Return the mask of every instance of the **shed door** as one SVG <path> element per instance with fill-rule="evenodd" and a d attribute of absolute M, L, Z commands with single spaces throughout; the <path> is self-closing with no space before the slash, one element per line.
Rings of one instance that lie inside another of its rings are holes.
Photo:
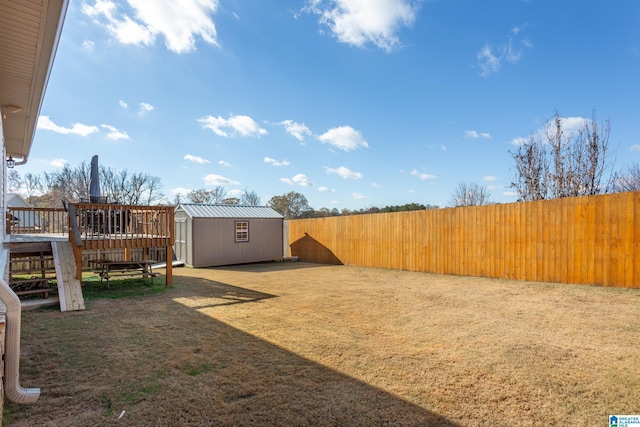
<path fill-rule="evenodd" d="M 187 244 L 187 222 L 186 218 L 175 218 L 175 243 L 176 259 L 180 261 L 187 262 L 188 251 Z"/>

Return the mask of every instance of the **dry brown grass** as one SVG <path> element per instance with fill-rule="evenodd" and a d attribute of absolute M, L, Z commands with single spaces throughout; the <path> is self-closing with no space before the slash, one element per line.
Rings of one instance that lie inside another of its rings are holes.
<path fill-rule="evenodd" d="M 640 292 L 633 290 L 518 282 L 339 266 L 323 266 L 301 263 L 273 263 L 209 269 L 174 269 L 174 287 L 160 295 L 89 302 L 87 311 L 70 313 L 44 311 L 23 313 L 22 386 L 43 388 L 39 402 L 28 406 L 7 404 L 6 425 L 94 426 L 99 425 L 171 426 L 186 425 L 393 425 L 460 426 L 606 425 L 608 414 L 640 413 L 640 353 L 638 347 L 640 324 Z"/>

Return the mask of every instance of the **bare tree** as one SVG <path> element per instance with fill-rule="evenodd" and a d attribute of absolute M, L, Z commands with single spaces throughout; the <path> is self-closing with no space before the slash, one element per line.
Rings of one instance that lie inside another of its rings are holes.
<path fill-rule="evenodd" d="M 591 120 L 584 119 L 580 128 L 575 132 L 565 131 L 565 122 L 556 111 L 553 119 L 545 123 L 544 141 L 541 135 L 533 135 L 514 152 L 510 152 L 515 162 L 516 176 L 510 187 L 515 188 L 521 201 L 567 197 L 598 194 L 606 191 L 613 163 L 610 158 L 609 142 L 610 122 L 607 118 L 602 127 L 598 125 L 594 111 Z"/>
<path fill-rule="evenodd" d="M 118 172 L 110 168 L 101 167 L 100 168 L 100 178 L 101 192 L 108 196 L 108 200 L 115 202 L 124 204 L 128 203 L 129 198 L 127 186 L 128 188 L 129 175 L 126 169 Z"/>
<path fill-rule="evenodd" d="M 42 196 L 38 198 L 40 204 L 48 206 L 62 206 L 62 200 L 69 202 L 75 202 L 85 199 L 89 199 L 90 165 L 84 162 L 74 168 L 66 165 L 60 170 L 50 173 L 44 172 L 42 176 L 29 176 L 26 184 L 28 193 L 41 192 Z M 161 183 L 159 178 L 143 173 L 137 173 L 130 175 L 126 170 L 118 172 L 106 167 L 100 167 L 101 194 L 108 196 L 108 200 L 119 203 L 139 205 L 144 203 L 149 204 L 160 202 L 163 196 L 160 191 Z"/>
<path fill-rule="evenodd" d="M 22 186 L 23 182 L 22 178 L 16 169 L 9 170 L 7 175 L 8 187 L 8 191 L 14 193 L 19 191 Z"/>
<path fill-rule="evenodd" d="M 222 202 L 226 195 L 226 191 L 223 186 L 218 186 L 210 190 L 208 189 L 202 189 L 194 190 L 187 194 L 187 199 L 192 203 L 217 204 Z"/>
<path fill-rule="evenodd" d="M 24 182 L 25 192 L 26 190 L 27 201 L 30 205 L 32 202 L 34 197 L 42 192 L 42 187 L 40 181 L 40 177 L 31 173 L 25 174 Z"/>
<path fill-rule="evenodd" d="M 612 180 L 612 192 L 621 192 L 640 191 L 640 166 L 638 163 L 634 163 L 625 170 L 621 172 L 615 174 Z"/>
<path fill-rule="evenodd" d="M 241 196 L 241 201 L 239 202 L 243 205 L 248 206 L 259 206 L 261 202 L 260 198 L 255 191 L 248 191 L 246 188 Z"/>
<path fill-rule="evenodd" d="M 459 182 L 454 191 L 449 202 L 449 206 L 453 207 L 474 206 L 486 205 L 492 203 L 490 199 L 490 193 L 486 187 L 475 183 Z"/>
<path fill-rule="evenodd" d="M 51 195 L 60 201 L 64 200 L 72 202 L 90 198 L 89 197 L 90 171 L 90 166 L 85 162 L 83 162 L 75 168 L 71 168 L 67 163 L 61 170 L 49 174 L 45 174 L 45 179 L 47 182 L 47 186 L 53 194 Z"/>

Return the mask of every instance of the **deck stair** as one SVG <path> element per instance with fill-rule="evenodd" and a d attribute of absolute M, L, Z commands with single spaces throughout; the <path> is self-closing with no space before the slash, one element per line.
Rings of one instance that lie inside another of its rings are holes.
<path fill-rule="evenodd" d="M 50 293 L 57 293 L 57 287 L 53 286 L 51 282 L 56 280 L 56 273 L 51 243 L 47 241 L 41 242 L 9 243 L 9 284 L 13 291 L 20 297 L 39 294 L 47 299 Z"/>
<path fill-rule="evenodd" d="M 40 295 L 45 300 L 49 299 L 49 293 L 57 293 L 61 311 L 81 310 L 85 309 L 80 281 L 75 276 L 76 267 L 75 260 L 70 243 L 66 241 L 42 241 L 38 242 L 13 242 L 4 244 L 9 250 L 9 284 L 13 291 L 21 298 L 28 295 Z M 57 282 L 57 286 L 51 282 Z"/>

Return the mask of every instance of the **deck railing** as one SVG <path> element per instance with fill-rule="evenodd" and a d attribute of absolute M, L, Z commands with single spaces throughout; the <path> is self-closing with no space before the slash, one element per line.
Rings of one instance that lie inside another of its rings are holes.
<path fill-rule="evenodd" d="M 165 247 L 173 244 L 173 208 L 164 206 L 149 206 L 79 203 L 69 204 L 70 234 L 70 241 L 76 245 L 81 246 L 85 249 L 103 249 L 129 247 Z"/>
<path fill-rule="evenodd" d="M 7 234 L 58 234 L 63 235 L 68 233 L 68 214 L 64 209 L 60 208 L 13 207 L 8 207 L 7 211 L 6 228 Z"/>
<path fill-rule="evenodd" d="M 7 212 L 7 234 L 39 234 L 67 236 L 73 247 L 76 260 L 78 278 L 81 278 L 82 260 L 82 251 L 124 249 L 124 259 L 130 259 L 132 249 L 142 248 L 142 258 L 148 258 L 150 248 L 165 248 L 167 255 L 167 261 L 171 259 L 172 247 L 174 243 L 174 209 L 169 206 L 146 206 L 97 203 L 68 203 L 66 212 L 63 208 L 26 208 L 8 207 Z M 167 277 L 170 285 L 170 266 L 168 266 Z"/>

